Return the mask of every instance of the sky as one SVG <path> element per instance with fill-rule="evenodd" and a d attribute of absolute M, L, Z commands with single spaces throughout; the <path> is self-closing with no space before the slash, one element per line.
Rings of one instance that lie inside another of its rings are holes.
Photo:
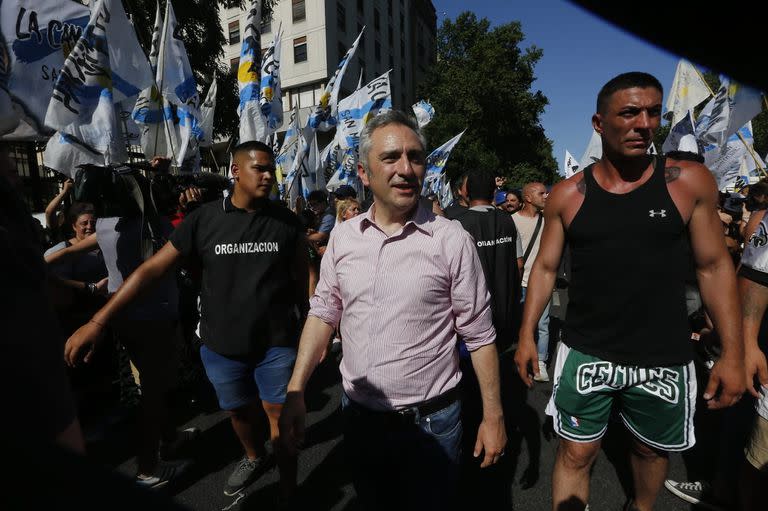
<path fill-rule="evenodd" d="M 595 110 L 596 97 L 600 87 L 614 76 L 626 71 L 645 71 L 657 77 L 664 88 L 664 103 L 671 87 L 679 57 L 656 47 L 616 27 L 576 5 L 564 0 L 474 0 L 470 2 L 455 0 L 433 0 L 437 15 L 438 29 L 446 18 L 455 19 L 457 15 L 466 10 L 471 10 L 480 18 L 488 18 L 493 26 L 520 20 L 525 37 L 522 48 L 535 46 L 543 50 L 543 55 L 534 69 L 535 80 L 532 90 L 541 90 L 550 102 L 540 119 L 547 136 L 553 143 L 554 156 L 558 163 L 559 171 L 562 175 L 566 148 L 579 161 L 592 135 L 591 117 Z"/>

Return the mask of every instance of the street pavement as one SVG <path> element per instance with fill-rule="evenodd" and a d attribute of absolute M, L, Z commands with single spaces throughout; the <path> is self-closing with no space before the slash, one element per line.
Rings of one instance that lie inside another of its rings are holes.
<path fill-rule="evenodd" d="M 557 443 L 543 411 L 552 391 L 552 383 L 538 383 L 528 392 L 520 385 L 509 360 L 501 366 L 506 375 L 502 382 L 505 388 L 516 388 L 511 394 L 516 403 L 506 411 L 509 441 L 502 463 L 480 474 L 494 481 L 492 488 L 469 493 L 473 507 L 546 511 L 551 510 L 551 475 Z M 203 393 L 182 407 L 181 420 L 185 426 L 198 426 L 203 432 L 186 454 L 193 462 L 185 477 L 168 489 L 176 502 L 193 510 L 238 509 L 274 509 L 277 497 L 278 469 L 271 468 L 239 495 L 233 498 L 223 495 L 224 483 L 241 457 L 242 452 L 225 414 L 217 410 L 211 396 Z M 299 460 L 299 497 L 297 509 L 328 510 L 357 510 L 348 468 L 344 464 L 339 410 L 341 388 L 337 361 L 327 360 L 318 369 L 310 381 L 306 398 L 308 411 L 306 441 Z M 591 511 L 622 510 L 631 483 L 628 470 L 625 432 L 619 422 L 611 425 L 592 475 L 590 505 Z M 108 431 L 95 451 L 100 462 L 115 467 L 126 475 L 136 474 L 129 428 Z M 656 510 L 688 510 L 689 506 L 662 489 Z M 669 478 L 686 481 L 686 467 L 680 454 L 671 454 Z M 474 483 L 465 480 L 465 487 L 478 488 Z"/>

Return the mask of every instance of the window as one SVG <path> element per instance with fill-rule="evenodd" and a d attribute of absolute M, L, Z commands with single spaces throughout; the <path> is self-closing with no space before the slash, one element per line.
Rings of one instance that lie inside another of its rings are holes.
<path fill-rule="evenodd" d="M 305 0 L 292 0 L 292 19 L 294 23 L 305 20 L 306 16 L 305 7 Z"/>
<path fill-rule="evenodd" d="M 294 39 L 294 63 L 304 62 L 307 61 L 307 45 L 306 36 L 299 37 L 301 38 Z"/>
<path fill-rule="evenodd" d="M 378 9 L 374 9 L 374 27 L 377 32 L 379 31 L 380 27 L 380 15 Z"/>
<path fill-rule="evenodd" d="M 346 31 L 346 10 L 344 6 L 341 2 L 337 2 L 337 24 L 339 31 L 344 32 Z"/>
<path fill-rule="evenodd" d="M 375 56 L 377 61 L 380 61 L 381 59 L 381 50 L 379 41 L 375 41 Z"/>
<path fill-rule="evenodd" d="M 240 58 L 239 57 L 235 57 L 230 60 L 230 69 L 233 73 L 237 74 L 238 71 Z"/>
<path fill-rule="evenodd" d="M 357 12 L 359 16 L 364 16 L 364 0 L 357 0 Z"/>
<path fill-rule="evenodd" d="M 237 19 L 236 21 L 230 22 L 228 26 L 229 38 L 229 45 L 240 43 L 240 33 L 239 22 Z"/>
<path fill-rule="evenodd" d="M 314 86 L 310 85 L 299 88 L 299 108 L 305 108 L 310 107 L 315 105 L 314 94 Z"/>
<path fill-rule="evenodd" d="M 261 34 L 265 34 L 271 32 L 271 19 L 263 19 L 260 25 L 260 32 Z"/>

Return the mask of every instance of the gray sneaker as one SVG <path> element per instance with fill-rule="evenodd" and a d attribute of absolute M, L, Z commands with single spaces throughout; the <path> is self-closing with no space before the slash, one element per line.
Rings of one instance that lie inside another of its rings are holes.
<path fill-rule="evenodd" d="M 246 455 L 238 464 L 233 472 L 228 479 L 224 491 L 225 496 L 233 496 L 243 489 L 256 479 L 259 474 L 266 463 L 266 455 L 251 461 Z"/>

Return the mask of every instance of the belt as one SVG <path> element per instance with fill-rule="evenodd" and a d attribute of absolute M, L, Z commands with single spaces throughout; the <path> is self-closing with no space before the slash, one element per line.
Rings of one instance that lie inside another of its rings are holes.
<path fill-rule="evenodd" d="M 366 415 L 377 417 L 384 419 L 393 419 L 405 421 L 415 421 L 417 416 L 420 417 L 428 416 L 449 406 L 458 400 L 460 396 L 460 392 L 458 387 L 454 387 L 440 395 L 418 404 L 410 405 L 398 410 L 382 411 L 372 410 L 351 400 L 350 402 L 356 410 Z"/>

